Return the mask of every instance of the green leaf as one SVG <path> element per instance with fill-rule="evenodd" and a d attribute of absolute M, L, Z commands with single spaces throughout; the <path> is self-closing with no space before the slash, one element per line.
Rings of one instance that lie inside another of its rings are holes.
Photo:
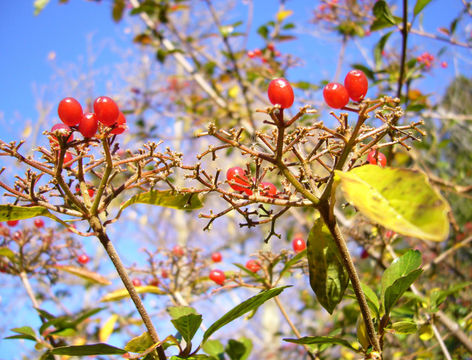
<path fill-rule="evenodd" d="M 348 341 L 341 338 L 330 336 L 321 336 L 311 337 L 307 336 L 309 337 L 304 337 L 296 339 L 286 338 L 282 340 L 292 343 L 308 345 L 321 344 L 334 344 L 343 346 L 348 348 L 357 352 L 357 351 Z"/>
<path fill-rule="evenodd" d="M 218 340 L 212 340 L 210 339 L 203 344 L 202 348 L 204 352 L 211 356 L 218 358 L 220 357 L 220 355 L 224 353 L 224 347 L 222 343 Z"/>
<path fill-rule="evenodd" d="M 374 291 L 366 284 L 365 283 L 361 283 L 361 288 L 364 293 L 369 306 L 374 309 L 375 312 L 377 316 L 379 315 L 380 305 L 378 298 Z"/>
<path fill-rule="evenodd" d="M 121 205 L 120 212 L 129 206 L 137 203 L 153 205 L 177 209 L 188 210 L 193 210 L 203 208 L 203 203 L 202 196 L 198 194 L 178 193 L 171 190 L 163 191 L 152 190 L 152 191 L 137 194 Z"/>
<path fill-rule="evenodd" d="M 21 334 L 30 336 L 34 338 L 36 338 L 36 334 L 34 330 L 30 327 L 28 326 L 25 326 L 17 328 L 12 328 L 11 331 Z"/>
<path fill-rule="evenodd" d="M 416 16 L 432 1 L 430 0 L 417 0 L 413 10 L 414 16 Z"/>
<path fill-rule="evenodd" d="M 4 256 L 6 257 L 12 262 L 16 263 L 17 261 L 17 259 L 15 253 L 10 249 L 6 247 L 0 247 L 0 256 Z"/>
<path fill-rule="evenodd" d="M 437 312 L 439 309 L 439 305 L 449 296 L 471 285 L 472 285 L 472 282 L 464 282 L 452 286 L 452 287 L 446 290 L 442 290 L 436 289 L 432 290 L 430 294 L 430 312 Z"/>
<path fill-rule="evenodd" d="M 78 325 L 79 324 L 85 320 L 100 312 L 106 308 L 104 307 L 99 307 L 101 308 L 96 308 L 88 310 L 81 311 L 77 316 L 72 322 L 74 326 Z"/>
<path fill-rule="evenodd" d="M 398 279 L 407 275 L 413 271 L 418 269 L 422 264 L 422 260 L 421 253 L 417 250 L 412 250 L 410 249 L 404 254 L 393 261 L 387 269 L 383 273 L 381 281 L 382 293 L 381 297 L 383 298 L 386 290 L 389 287 Z"/>
<path fill-rule="evenodd" d="M 35 308 L 39 315 L 48 320 L 51 320 L 55 318 L 55 316 L 44 310 L 43 309 Z"/>
<path fill-rule="evenodd" d="M 270 299 L 280 294 L 283 290 L 290 286 L 284 286 L 264 291 L 248 299 L 235 307 L 224 315 L 210 326 L 204 334 L 202 342 L 203 343 L 215 332 L 222 327 L 241 316 L 248 312 L 257 308 L 265 302 Z"/>
<path fill-rule="evenodd" d="M 33 206 L 29 207 L 25 206 L 7 205 L 0 205 L 0 221 L 16 220 L 20 220 L 27 219 L 39 216 L 45 216 L 50 218 L 56 221 L 63 223 L 62 221 L 48 211 L 45 207 L 37 206 Z"/>
<path fill-rule="evenodd" d="M 376 165 L 364 165 L 347 172 L 336 171 L 336 179 L 341 182 L 341 187 L 347 200 L 369 219 L 400 234 L 426 240 L 437 241 L 442 241 L 448 237 L 449 229 L 448 215 L 449 206 L 440 193 L 430 185 L 425 174 L 417 170 L 389 168 L 382 168 Z"/>
<path fill-rule="evenodd" d="M 307 244 L 307 248 L 310 284 L 320 304 L 331 314 L 336 306 L 342 299 L 349 282 L 349 277 L 347 272 L 343 265 L 338 249 L 331 234 L 321 218 L 317 218 L 309 234 Z"/>
<path fill-rule="evenodd" d="M 226 352 L 229 356 L 231 360 L 242 360 L 246 355 L 246 357 L 249 355 L 251 349 L 249 349 L 248 350 L 245 343 L 232 339 L 230 339 L 226 347 Z"/>
<path fill-rule="evenodd" d="M 35 0 L 33 5 L 34 7 L 34 15 L 37 16 L 44 8 L 49 2 L 51 0 Z"/>
<path fill-rule="evenodd" d="M 374 56 L 375 62 L 378 66 L 381 62 L 382 56 L 382 53 L 385 47 L 387 41 L 393 32 L 394 31 L 391 31 L 382 36 L 375 46 L 374 49 Z"/>
<path fill-rule="evenodd" d="M 102 302 L 106 302 L 119 301 L 128 297 L 129 297 L 129 293 L 128 293 L 127 289 L 119 289 L 105 295 L 100 301 Z M 140 287 L 135 287 L 135 291 L 136 290 L 138 294 L 149 293 L 157 294 L 159 295 L 163 295 L 166 293 L 159 288 L 160 287 L 152 286 L 138 286 Z"/>
<path fill-rule="evenodd" d="M 240 360 L 247 360 L 253 348 L 253 345 L 252 340 L 246 337 L 241 337 L 240 339 L 239 337 L 239 342 L 243 344 L 245 347 L 245 351 L 241 357 Z"/>
<path fill-rule="evenodd" d="M 21 335 L 14 335 L 3 338 L 6 339 L 22 339 L 34 341 L 36 342 L 37 340 L 36 338 L 29 335 L 19 334 Z"/>
<path fill-rule="evenodd" d="M 413 271 L 407 275 L 398 279 L 390 286 L 386 289 L 384 297 L 384 305 L 386 314 L 389 314 L 393 306 L 400 298 L 403 294 L 420 275 L 423 271 L 422 269 L 418 269 Z"/>
<path fill-rule="evenodd" d="M 291 269 L 290 268 L 307 255 L 307 251 L 305 248 L 304 250 L 295 255 L 293 258 L 286 262 L 283 268 L 280 273 L 280 277 L 281 276 L 287 271 Z"/>
<path fill-rule="evenodd" d="M 113 3 L 112 13 L 112 17 L 115 22 L 118 22 L 122 19 L 124 11 L 126 5 L 125 0 L 114 0 Z"/>
<path fill-rule="evenodd" d="M 417 332 L 418 328 L 417 324 L 415 322 L 409 321 L 400 321 L 392 324 L 391 327 L 396 333 L 405 334 L 412 334 Z"/>
<path fill-rule="evenodd" d="M 153 345 L 153 341 L 149 335 L 148 332 L 145 332 L 139 336 L 132 339 L 127 343 L 124 349 L 129 352 L 137 353 L 141 353 L 144 352 Z"/>
<path fill-rule="evenodd" d="M 84 279 L 90 282 L 102 285 L 109 285 L 112 283 L 108 279 L 99 274 L 86 269 L 86 268 L 67 265 L 52 265 L 51 267 L 61 271 L 64 271 Z"/>
<path fill-rule="evenodd" d="M 174 326 L 180 333 L 187 343 L 190 343 L 193 337 L 197 331 L 199 327 L 202 322 L 202 315 L 198 314 L 199 315 L 193 314 L 187 314 L 189 315 L 182 316 L 176 319 L 171 320 Z"/>
<path fill-rule="evenodd" d="M 191 314 L 193 314 L 198 315 L 197 311 L 192 307 L 188 306 L 173 306 L 175 307 L 170 307 L 166 310 L 172 318 L 173 319 L 177 319 L 184 316 Z"/>
<path fill-rule="evenodd" d="M 389 6 L 385 0 L 378 0 L 375 4 L 373 8 L 373 13 L 377 20 L 388 23 L 395 26 L 396 22 L 393 15 L 390 10 Z"/>
<path fill-rule="evenodd" d="M 52 354 L 57 355 L 82 356 L 97 355 L 121 355 L 126 353 L 127 351 L 107 344 L 101 343 L 94 344 L 75 346 L 67 346 L 55 348 L 50 351 Z"/>
<path fill-rule="evenodd" d="M 257 31 L 258 34 L 265 39 L 267 39 L 269 34 L 269 28 L 265 25 L 263 25 L 259 27 Z"/>

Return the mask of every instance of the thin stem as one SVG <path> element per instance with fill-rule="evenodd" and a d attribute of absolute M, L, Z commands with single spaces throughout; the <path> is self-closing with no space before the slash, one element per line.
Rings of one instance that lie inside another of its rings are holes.
<path fill-rule="evenodd" d="M 39 307 L 39 303 L 38 303 L 33 291 L 30 283 L 26 273 L 23 271 L 19 274 L 22 281 L 24 287 L 34 307 L 34 308 L 38 309 Z"/>
<path fill-rule="evenodd" d="M 90 224 L 97 234 L 97 236 L 104 247 L 115 267 L 121 279 L 142 319 L 153 342 L 156 343 L 160 342 L 159 337 L 145 308 L 131 280 L 128 275 L 124 265 L 121 260 L 116 250 L 105 231 L 97 216 L 93 216 L 90 220 Z M 166 356 L 163 348 L 160 344 L 156 349 L 159 360 L 166 360 Z"/>
<path fill-rule="evenodd" d="M 301 334 L 291 320 L 283 305 L 280 300 L 278 296 L 277 295 L 274 299 L 283 316 L 289 325 L 293 332 L 297 338 L 302 338 Z M 318 357 L 314 357 L 312 353 L 311 354 L 311 349 L 306 345 L 304 345 L 304 346 L 308 353 L 311 359 L 315 360 Z"/>
<path fill-rule="evenodd" d="M 361 283 L 353 261 L 351 257 L 345 241 L 334 216 L 330 216 L 331 213 L 328 202 L 324 206 L 320 208 L 320 213 L 329 229 L 333 237 L 340 252 L 343 263 L 349 275 L 350 280 L 360 308 L 366 328 L 367 334 L 372 345 L 375 351 L 381 353 L 381 348 L 378 337 L 377 337 L 369 308 L 363 291 L 362 290 Z"/>
<path fill-rule="evenodd" d="M 400 71 L 398 80 L 397 93 L 397 98 L 401 99 L 402 88 L 404 75 L 405 71 L 406 55 L 407 46 L 408 30 L 408 23 L 407 19 L 408 13 L 408 0 L 403 0 L 403 25 L 401 30 L 402 36 L 402 45 L 401 60 Z"/>

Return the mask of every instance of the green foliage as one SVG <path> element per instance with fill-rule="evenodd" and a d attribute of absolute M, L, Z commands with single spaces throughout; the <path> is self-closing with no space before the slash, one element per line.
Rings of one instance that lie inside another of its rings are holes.
<path fill-rule="evenodd" d="M 163 191 L 151 190 L 151 191 L 138 194 L 134 196 L 121 205 L 120 212 L 129 206 L 137 203 L 160 206 L 165 207 L 184 210 L 193 210 L 203 208 L 203 198 L 199 195 L 184 193 L 177 193 L 171 190 Z"/>
<path fill-rule="evenodd" d="M 140 353 L 144 352 L 148 349 L 153 345 L 153 342 L 148 332 L 145 332 L 139 336 L 132 339 L 127 343 L 124 349 L 129 352 Z"/>
<path fill-rule="evenodd" d="M 51 354 L 56 355 L 83 356 L 100 355 L 123 355 L 127 351 L 107 344 L 101 343 L 94 344 L 75 346 L 71 346 L 57 347 L 50 351 Z"/>
<path fill-rule="evenodd" d="M 309 269 L 310 284 L 320 304 L 331 314 L 336 306 L 342 299 L 349 282 L 349 276 L 344 266 L 334 240 L 329 230 L 322 219 L 318 218 L 310 231 L 307 244 L 307 253 Z"/>
<path fill-rule="evenodd" d="M 222 327 L 246 313 L 258 308 L 260 306 L 265 302 L 274 297 L 279 295 L 283 290 L 290 286 L 282 286 L 284 287 L 275 288 L 268 290 L 262 292 L 248 299 L 235 307 L 224 315 L 210 326 L 204 333 L 202 343 L 203 343 L 215 332 Z"/>
<path fill-rule="evenodd" d="M 365 165 L 346 172 L 336 171 L 336 179 L 340 181 L 343 192 L 348 201 L 353 205 L 364 215 L 372 221 L 403 235 L 415 237 L 425 240 L 442 241 L 447 238 L 449 231 L 449 223 L 447 215 L 449 206 L 440 193 L 431 187 L 427 178 L 422 172 L 406 169 L 382 168 L 376 165 Z"/>
<path fill-rule="evenodd" d="M 385 313 L 389 314 L 393 306 L 416 279 L 421 275 L 422 271 L 420 268 L 422 261 L 420 252 L 416 250 L 408 250 L 405 254 L 393 261 L 391 265 L 386 269 L 382 276 L 381 282 L 382 290 L 382 302 L 384 306 Z"/>
<path fill-rule="evenodd" d="M 414 16 L 416 16 L 432 1 L 430 0 L 417 0 L 415 4 L 413 12 L 414 14 Z"/>
<path fill-rule="evenodd" d="M 292 339 L 288 338 L 282 339 L 285 341 L 298 344 L 312 345 L 317 344 L 333 344 L 342 346 L 350 349 L 357 352 L 357 351 L 348 341 L 341 338 L 330 336 L 316 336 L 312 337 L 308 336 L 297 339 Z"/>

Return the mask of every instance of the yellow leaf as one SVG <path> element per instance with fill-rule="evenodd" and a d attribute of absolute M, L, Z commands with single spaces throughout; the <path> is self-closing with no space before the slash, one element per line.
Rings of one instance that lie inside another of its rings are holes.
<path fill-rule="evenodd" d="M 234 98 L 236 98 L 239 93 L 239 87 L 236 85 L 234 86 L 233 87 L 229 89 L 228 93 L 229 97 Z"/>
<path fill-rule="evenodd" d="M 425 324 L 421 326 L 419 330 L 419 336 L 421 340 L 426 341 L 431 339 L 434 335 L 434 334 L 433 330 L 430 324 Z"/>
<path fill-rule="evenodd" d="M 118 318 L 118 315 L 114 314 L 113 313 L 106 321 L 100 329 L 99 332 L 99 340 L 104 343 L 107 342 L 111 334 L 113 333 L 114 327 Z"/>
<path fill-rule="evenodd" d="M 276 16 L 278 22 L 282 22 L 285 19 L 293 14 L 293 11 L 291 10 L 282 10 L 278 12 Z"/>
<path fill-rule="evenodd" d="M 32 132 L 32 128 L 30 123 L 28 121 L 28 123 L 23 130 L 22 134 L 22 138 L 26 138 L 30 136 Z"/>

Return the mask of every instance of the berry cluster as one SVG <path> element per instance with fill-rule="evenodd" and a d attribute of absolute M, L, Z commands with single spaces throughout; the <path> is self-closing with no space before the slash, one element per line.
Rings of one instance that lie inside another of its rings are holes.
<path fill-rule="evenodd" d="M 324 100 L 330 108 L 340 109 L 344 107 L 348 104 L 350 97 L 354 102 L 359 102 L 363 100 L 368 90 L 368 81 L 366 76 L 361 70 L 352 70 L 345 76 L 344 85 L 337 83 L 328 83 L 325 87 L 323 91 Z"/>
<path fill-rule="evenodd" d="M 253 193 L 251 189 L 251 184 L 248 178 L 245 174 L 245 171 L 240 167 L 233 167 L 227 170 L 226 177 L 227 181 L 232 189 L 239 192 L 243 192 L 250 197 Z M 264 196 L 269 197 L 277 197 L 277 189 L 275 185 L 269 182 L 259 182 L 259 193 Z M 252 180 L 255 181 L 255 179 Z"/>
<path fill-rule="evenodd" d="M 126 120 L 123 114 L 119 109 L 116 103 L 110 98 L 106 96 L 101 96 L 94 100 L 93 108 L 94 112 L 84 112 L 80 103 L 75 99 L 71 97 L 67 97 L 61 100 L 58 107 L 58 114 L 63 124 L 56 124 L 52 127 L 51 132 L 57 132 L 66 137 L 67 142 L 73 141 L 73 130 L 79 131 L 84 138 L 93 138 L 99 130 L 104 131 L 109 131 L 109 134 L 116 135 L 123 133 L 126 128 Z M 58 142 L 57 138 L 51 138 L 50 142 L 53 148 L 58 148 Z M 72 159 L 71 155 L 67 153 L 64 155 L 66 163 Z M 99 123 L 103 126 L 99 128 Z"/>
<path fill-rule="evenodd" d="M 269 43 L 266 48 L 267 49 L 263 50 L 257 48 L 253 50 L 249 50 L 247 53 L 247 56 L 252 59 L 256 58 L 260 58 L 263 63 L 269 62 L 267 61 L 269 60 L 267 59 L 281 56 L 281 55 L 280 51 L 276 50 L 276 49 L 273 43 Z"/>

